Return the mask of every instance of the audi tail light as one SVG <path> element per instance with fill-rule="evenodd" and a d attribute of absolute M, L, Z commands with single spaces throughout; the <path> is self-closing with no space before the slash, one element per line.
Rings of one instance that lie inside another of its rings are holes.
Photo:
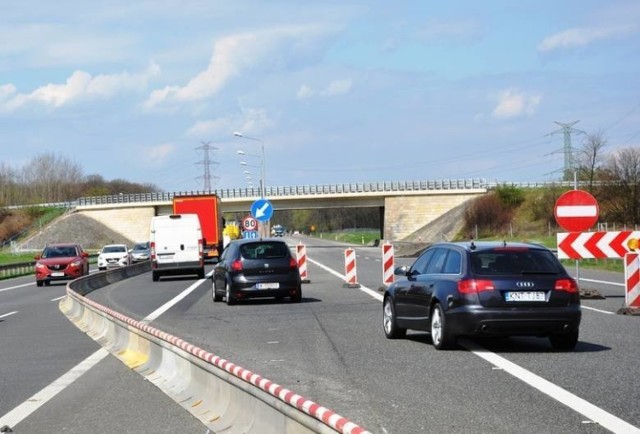
<path fill-rule="evenodd" d="M 459 281 L 458 282 L 458 292 L 462 294 L 474 294 L 485 291 L 491 291 L 495 289 L 495 285 L 491 280 L 473 279 L 464 279 Z"/>
<path fill-rule="evenodd" d="M 560 279 L 555 282 L 554 289 L 560 291 L 564 291 L 570 293 L 579 293 L 579 288 L 577 283 L 574 279 L 566 278 L 564 279 Z"/>

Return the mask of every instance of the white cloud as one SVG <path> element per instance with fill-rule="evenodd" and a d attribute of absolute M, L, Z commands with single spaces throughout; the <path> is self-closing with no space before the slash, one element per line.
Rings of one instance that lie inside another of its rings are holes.
<path fill-rule="evenodd" d="M 144 149 L 144 159 L 149 162 L 155 165 L 161 164 L 165 162 L 174 152 L 176 148 L 173 144 L 166 143 L 154 146 L 149 146 Z"/>
<path fill-rule="evenodd" d="M 118 74 L 102 74 L 94 77 L 89 73 L 82 71 L 74 71 L 64 84 L 48 84 L 39 88 L 28 94 L 16 94 L 15 88 L 11 84 L 0 87 L 0 99 L 4 98 L 0 106 L 4 111 L 12 111 L 23 107 L 31 103 L 36 103 L 56 108 L 79 100 L 100 99 L 107 99 L 121 92 L 133 90 L 138 91 L 146 88 L 149 80 L 160 73 L 160 69 L 157 65 L 152 63 L 145 71 L 139 74 L 130 74 L 126 72 Z M 7 94 L 11 98 L 6 98 Z"/>
<path fill-rule="evenodd" d="M 297 96 L 296 94 L 297 99 L 306 99 L 315 96 L 315 92 L 308 86 L 304 84 L 298 89 Z"/>
<path fill-rule="evenodd" d="M 563 49 L 569 49 L 588 45 L 593 42 L 623 36 L 631 33 L 635 31 L 634 26 L 612 26 L 610 27 L 588 28 L 572 28 L 545 38 L 537 47 L 539 52 L 548 52 Z"/>
<path fill-rule="evenodd" d="M 184 86 L 167 86 L 162 89 L 154 90 L 145 103 L 145 107 L 150 109 L 162 104 L 188 102 L 202 100 L 214 95 L 230 80 L 246 69 L 258 64 L 264 60 L 272 59 L 273 53 L 279 50 L 284 44 L 291 43 L 298 49 L 303 47 L 305 38 L 314 36 L 323 32 L 320 28 L 304 26 L 288 26 L 251 33 L 240 34 L 224 37 L 215 43 L 212 56 L 206 69 L 195 76 Z"/>
<path fill-rule="evenodd" d="M 296 96 L 299 99 L 308 99 L 316 96 L 323 97 L 330 97 L 348 93 L 352 87 L 352 80 L 348 79 L 344 79 L 340 80 L 335 80 L 330 83 L 324 89 L 317 91 L 304 83 L 299 89 Z"/>
<path fill-rule="evenodd" d="M 222 117 L 210 120 L 202 120 L 195 123 L 187 132 L 187 136 L 192 137 L 200 138 L 207 137 L 231 137 L 234 131 L 239 131 L 246 135 L 256 134 L 260 134 L 272 127 L 274 123 L 265 109 L 253 108 L 243 109 L 241 114 L 237 116 Z"/>
<path fill-rule="evenodd" d="M 514 89 L 508 89 L 498 94 L 498 103 L 492 113 L 492 117 L 500 119 L 506 119 L 518 117 L 524 115 L 532 115 L 536 110 L 541 101 L 542 97 L 539 95 L 527 95 Z"/>

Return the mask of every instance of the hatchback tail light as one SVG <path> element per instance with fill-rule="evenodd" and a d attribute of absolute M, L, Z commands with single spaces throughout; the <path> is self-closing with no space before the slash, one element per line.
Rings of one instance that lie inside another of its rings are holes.
<path fill-rule="evenodd" d="M 560 291 L 564 291 L 570 293 L 578 293 L 579 289 L 577 283 L 574 279 L 564 278 L 566 279 L 560 279 L 555 282 L 554 289 Z"/>
<path fill-rule="evenodd" d="M 490 291 L 495 289 L 495 285 L 491 280 L 471 279 L 465 279 L 458 282 L 458 292 L 462 294 L 473 294 L 478 293 L 484 291 Z"/>
<path fill-rule="evenodd" d="M 295 258 L 291 257 L 289 261 L 289 268 L 293 270 L 298 268 L 298 266 L 297 262 Z"/>
<path fill-rule="evenodd" d="M 232 271 L 234 271 L 238 272 L 243 270 L 242 260 L 236 259 L 231 263 L 231 267 Z"/>

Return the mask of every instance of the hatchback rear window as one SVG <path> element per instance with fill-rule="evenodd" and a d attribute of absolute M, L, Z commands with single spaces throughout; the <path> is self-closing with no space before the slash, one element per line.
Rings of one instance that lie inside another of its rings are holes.
<path fill-rule="evenodd" d="M 240 250 L 241 256 L 246 259 L 275 259 L 288 257 L 289 253 L 289 250 L 286 244 L 277 242 L 259 242 L 240 245 Z"/>
<path fill-rule="evenodd" d="M 558 274 L 563 272 L 562 266 L 551 251 L 532 249 L 498 249 L 494 250 L 487 250 L 471 253 L 471 268 L 473 273 L 481 275 L 510 274 Z"/>

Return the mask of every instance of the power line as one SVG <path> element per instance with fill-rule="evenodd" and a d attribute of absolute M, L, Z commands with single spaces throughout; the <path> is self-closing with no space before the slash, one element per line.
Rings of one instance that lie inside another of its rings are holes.
<path fill-rule="evenodd" d="M 216 176 L 212 176 L 210 170 L 210 166 L 219 164 L 218 162 L 210 160 L 210 152 L 220 149 L 216 147 L 209 144 L 212 142 L 201 142 L 202 145 L 194 149 L 202 150 L 204 154 L 204 159 L 194 164 L 202 164 L 204 168 L 204 174 L 194 179 L 203 179 L 203 191 L 211 191 L 212 189 L 211 178 L 218 179 L 220 178 Z"/>
<path fill-rule="evenodd" d="M 567 181 L 572 179 L 575 168 L 574 156 L 574 152 L 572 148 L 571 138 L 571 134 L 579 134 L 577 133 L 588 134 L 581 130 L 572 127 L 580 121 L 578 120 L 568 123 L 562 123 L 557 121 L 553 121 L 558 125 L 562 127 L 561 128 L 548 134 L 549 135 L 560 133 L 562 133 L 564 137 L 564 145 L 563 149 L 564 155 L 564 180 Z"/>

